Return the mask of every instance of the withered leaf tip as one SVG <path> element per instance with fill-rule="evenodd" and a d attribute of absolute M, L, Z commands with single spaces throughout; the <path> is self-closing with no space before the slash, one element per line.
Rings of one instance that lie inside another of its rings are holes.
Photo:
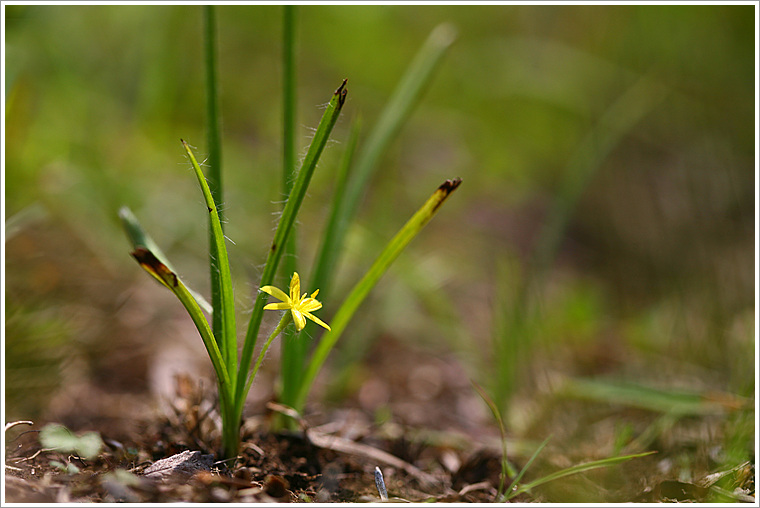
<path fill-rule="evenodd" d="M 131 254 L 138 262 L 142 267 L 166 284 L 175 287 L 178 285 L 178 280 L 176 275 L 149 250 L 143 247 L 137 247 Z"/>
<path fill-rule="evenodd" d="M 338 95 L 339 107 L 341 109 L 345 101 L 347 94 L 347 90 L 345 89 L 344 88 L 348 80 L 346 77 L 343 81 L 339 88 L 335 91 L 335 95 Z"/>
<path fill-rule="evenodd" d="M 448 179 L 438 188 L 446 193 L 450 193 L 454 190 L 461 184 L 462 180 L 461 178 L 456 178 L 452 180 Z"/>
<path fill-rule="evenodd" d="M 433 212 L 437 211 L 437 210 L 454 190 L 461 184 L 461 178 L 456 178 L 452 180 L 447 179 L 444 183 L 440 185 L 436 192 L 442 192 L 443 194 L 434 204 L 433 208 Z"/>

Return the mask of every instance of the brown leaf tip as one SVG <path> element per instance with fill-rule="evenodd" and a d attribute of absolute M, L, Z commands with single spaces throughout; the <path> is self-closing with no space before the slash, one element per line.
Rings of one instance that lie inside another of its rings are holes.
<path fill-rule="evenodd" d="M 151 265 L 155 263 L 160 263 L 160 262 L 151 251 L 143 247 L 137 247 L 131 254 L 140 264 L 144 264 Z"/>
<path fill-rule="evenodd" d="M 447 179 L 443 184 L 442 183 L 436 191 L 436 195 L 439 192 L 443 194 L 439 196 L 435 203 L 433 208 L 433 212 L 437 211 L 437 210 L 454 190 L 461 184 L 461 178 L 456 178 L 452 180 Z"/>
<path fill-rule="evenodd" d="M 177 276 L 149 250 L 143 247 L 138 247 L 131 254 L 145 270 L 153 274 L 158 278 L 170 284 L 175 288 L 178 284 Z"/>
<path fill-rule="evenodd" d="M 452 192 L 461 184 L 462 180 L 461 178 L 456 178 L 452 180 L 448 179 L 438 187 L 440 188 L 438 189 L 448 194 Z"/>
<path fill-rule="evenodd" d="M 348 79 L 346 78 L 345 77 L 342 83 L 339 88 L 335 91 L 334 95 L 339 95 L 339 107 L 343 108 L 342 107 L 345 101 L 347 94 L 347 89 L 344 88 L 347 83 Z"/>

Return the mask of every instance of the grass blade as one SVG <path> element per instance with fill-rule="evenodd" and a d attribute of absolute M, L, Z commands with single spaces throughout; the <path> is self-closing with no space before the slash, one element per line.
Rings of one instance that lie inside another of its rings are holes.
<path fill-rule="evenodd" d="M 550 262 L 555 258 L 557 250 L 579 200 L 583 193 L 602 166 L 603 162 L 631 129 L 635 125 L 666 98 L 666 90 L 648 76 L 643 76 L 621 95 L 604 113 L 594 128 L 585 136 L 563 172 L 559 190 L 548 216 L 546 225 L 542 229 L 533 256 L 535 267 L 535 278 L 542 278 Z"/>
<path fill-rule="evenodd" d="M 350 171 L 358 143 L 359 135 L 361 131 L 361 120 L 357 119 L 353 123 L 347 144 L 336 175 L 332 204 L 330 213 L 323 237 L 323 242 L 315 262 L 310 288 L 324 288 L 329 286 L 328 278 L 332 272 L 332 263 L 337 259 L 341 246 L 338 232 L 346 229 L 351 218 L 345 212 L 343 203 Z"/>
<path fill-rule="evenodd" d="M 121 223 L 131 242 L 133 249 L 143 248 L 148 250 L 153 253 L 155 257 L 172 271 L 176 272 L 166 256 L 151 237 L 144 230 L 137 219 L 128 207 L 124 206 L 119 210 L 119 216 Z M 202 295 L 187 287 L 188 290 L 202 309 L 208 314 L 212 314 L 212 306 Z"/>
<path fill-rule="evenodd" d="M 505 501 L 514 497 L 520 493 L 515 490 L 515 487 L 519 482 L 537 457 L 543 449 L 548 443 L 552 436 L 551 435 L 542 442 L 533 454 L 525 465 L 514 479 L 507 490 L 507 492 L 503 501 Z"/>
<path fill-rule="evenodd" d="M 222 418 L 223 452 L 224 456 L 232 456 L 236 455 L 239 443 L 239 424 L 235 417 L 235 409 L 232 379 L 212 330 L 196 301 L 174 271 L 161 262 L 150 250 L 139 246 L 131 254 L 145 270 L 176 295 L 187 311 L 199 332 L 216 374 L 218 384 L 220 401 L 220 410 Z"/>
<path fill-rule="evenodd" d="M 137 260 L 141 267 L 176 295 L 189 314 L 200 334 L 218 378 L 223 397 L 230 396 L 231 379 L 211 329 L 201 309 L 184 284 L 174 271 L 160 261 L 154 253 L 143 247 L 138 247 L 131 254 Z"/>
<path fill-rule="evenodd" d="M 344 240 L 350 218 L 356 214 L 359 202 L 379 160 L 417 104 L 447 50 L 456 38 L 455 28 L 448 24 L 441 24 L 433 30 L 402 78 L 374 128 L 370 133 L 365 145 L 358 157 L 344 197 L 338 204 L 334 214 L 338 217 L 326 234 L 315 264 L 316 270 L 313 278 L 324 292 L 328 291 Z"/>
<path fill-rule="evenodd" d="M 272 284 L 279 262 L 284 251 L 284 247 L 320 156 L 344 104 L 347 93 L 345 87 L 347 80 L 344 80 L 340 87 L 335 91 L 320 122 L 279 221 L 263 272 L 259 287 Z M 236 415 L 241 416 L 244 402 L 253 379 L 248 373 L 263 314 L 263 308 L 268 298 L 267 294 L 260 292 L 255 301 L 244 342 L 236 384 Z"/>
<path fill-rule="evenodd" d="M 565 396 L 639 408 L 651 411 L 678 416 L 691 416 L 717 414 L 722 414 L 726 408 L 720 401 L 712 400 L 703 393 L 671 389 L 658 389 L 638 384 L 606 379 L 579 379 L 569 379 L 562 390 Z M 737 398 L 734 403 L 742 403 Z"/>
<path fill-rule="evenodd" d="M 544 477 L 525 485 L 521 486 L 514 491 L 514 496 L 526 492 L 536 487 L 555 480 L 575 474 L 605 467 L 609 467 L 632 459 L 642 457 L 656 453 L 655 451 L 651 451 L 642 453 L 608 458 L 577 465 L 552 473 Z"/>
<path fill-rule="evenodd" d="M 295 64 L 296 58 L 296 19 L 297 11 L 295 5 L 285 5 L 283 13 L 283 186 L 286 197 L 290 193 L 296 174 L 296 127 L 297 107 L 296 84 L 296 68 Z"/>
<path fill-rule="evenodd" d="M 207 129 L 208 157 L 206 164 L 209 168 L 206 176 L 209 188 L 218 207 L 223 201 L 223 192 L 221 166 L 222 155 L 221 150 L 221 142 L 219 104 L 219 95 L 217 89 L 216 38 L 216 22 L 215 9 L 213 5 L 207 5 L 203 7 L 204 29 L 204 50 L 205 66 Z M 220 223 L 224 224 L 224 212 L 219 210 Z"/>
<path fill-rule="evenodd" d="M 502 460 L 501 462 L 502 468 L 497 495 L 497 499 L 502 496 L 505 482 L 508 477 L 509 471 L 507 448 L 506 433 L 505 426 L 498 407 L 481 386 L 471 379 L 471 383 L 491 411 L 498 424 L 500 432 L 502 447 Z"/>
<path fill-rule="evenodd" d="M 212 235 L 211 237 L 213 249 L 217 254 L 217 258 L 219 271 L 220 297 L 219 307 L 214 307 L 214 314 L 218 313 L 221 318 L 221 329 L 214 335 L 219 343 L 219 348 L 223 353 L 228 372 L 235 373 L 237 366 L 237 345 L 235 327 L 235 313 L 231 274 L 224 236 L 216 205 L 203 173 L 191 149 L 185 141 L 181 140 L 190 160 L 202 191 L 208 209 Z"/>
<path fill-rule="evenodd" d="M 300 387 L 294 408 L 300 412 L 313 382 L 327 357 L 357 310 L 368 294 L 388 268 L 406 246 L 432 218 L 443 203 L 448 197 L 461 183 L 460 179 L 445 181 L 402 228 L 387 245 L 365 275 L 354 287 L 341 306 L 332 320 L 331 326 L 332 330 L 325 333 L 313 353 Z"/>

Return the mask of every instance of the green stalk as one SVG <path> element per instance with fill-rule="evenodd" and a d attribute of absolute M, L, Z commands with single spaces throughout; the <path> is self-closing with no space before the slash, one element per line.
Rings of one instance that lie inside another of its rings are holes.
<path fill-rule="evenodd" d="M 511 394 L 518 367 L 536 339 L 536 323 L 541 317 L 532 306 L 536 290 L 545 276 L 547 269 L 554 258 L 577 204 L 609 154 L 641 119 L 664 99 L 665 90 L 645 75 L 637 81 L 612 104 L 582 141 L 565 168 L 557 193 L 532 255 L 528 271 L 515 282 L 513 277 L 499 275 L 497 283 L 498 296 L 494 314 L 494 347 L 495 361 L 491 361 L 492 375 L 495 398 L 503 412 L 507 412 L 506 404 Z"/>
<path fill-rule="evenodd" d="M 548 264 L 555 256 L 560 242 L 580 198 L 606 158 L 638 122 L 658 105 L 666 96 L 666 90 L 655 82 L 648 76 L 643 76 L 622 94 L 605 112 L 591 131 L 585 136 L 563 172 L 563 178 L 546 224 L 543 228 L 533 255 L 536 279 L 542 277 Z"/>
<path fill-rule="evenodd" d="M 296 121 L 297 111 L 296 78 L 296 6 L 286 4 L 283 8 L 283 183 L 283 192 L 286 197 L 290 194 L 296 175 Z M 304 342 L 297 340 L 295 329 L 289 328 L 283 333 L 281 348 L 281 373 L 283 400 L 287 397 L 284 392 L 296 382 L 302 371 L 306 352 L 300 345 Z M 280 280 L 284 282 L 280 287 L 287 287 L 290 279 L 296 270 L 296 226 L 294 225 L 285 248 Z M 282 420 L 278 416 L 277 424 Z"/>
<path fill-rule="evenodd" d="M 344 104 L 347 93 L 345 89 L 346 79 L 337 90 L 336 90 L 325 111 L 321 120 L 279 221 L 263 272 L 259 287 L 272 284 L 279 262 L 284 251 L 284 247 L 320 156 Z M 236 415 L 239 419 L 242 415 L 243 404 L 254 378 L 248 374 L 263 314 L 263 308 L 268 297 L 266 293 L 260 292 L 255 300 L 241 355 L 240 365 L 237 374 L 235 395 Z"/>
<path fill-rule="evenodd" d="M 264 359 L 266 352 L 275 338 L 286 329 L 286 327 L 292 320 L 292 312 L 286 311 L 277 326 L 273 331 L 261 349 L 258 359 L 251 372 L 251 378 L 255 378 L 256 375 Z"/>
<path fill-rule="evenodd" d="M 448 197 L 461 183 L 460 179 L 445 181 L 402 228 L 387 245 L 365 275 L 353 288 L 333 318 L 331 324 L 331 330 L 325 333 L 312 355 L 293 406 L 296 411 L 301 412 L 307 396 L 316 377 L 327 357 L 357 310 L 368 294 L 391 264 L 408 244 L 432 218 L 443 203 Z"/>
<path fill-rule="evenodd" d="M 284 5 L 283 32 L 283 187 L 285 195 L 289 194 L 296 176 L 296 120 L 297 110 L 295 53 L 296 47 L 296 6 L 290 5 Z"/>
<path fill-rule="evenodd" d="M 207 177 L 208 184 L 215 203 L 219 206 L 223 201 L 223 192 L 221 166 L 222 155 L 221 150 L 220 118 L 219 111 L 219 95 L 217 89 L 216 36 L 216 20 L 214 5 L 207 5 L 203 7 L 204 19 L 204 47 L 206 90 L 207 132 L 208 158 L 206 162 L 209 167 Z M 224 214 L 220 209 L 219 214 L 221 223 L 224 224 Z"/>
<path fill-rule="evenodd" d="M 315 271 L 312 279 L 324 292 L 328 291 L 342 248 L 350 218 L 355 216 L 360 201 L 381 156 L 395 138 L 403 124 L 419 102 L 424 91 L 450 45 L 454 42 L 456 35 L 455 29 L 450 24 L 441 24 L 433 30 L 402 78 L 374 128 L 370 133 L 365 146 L 359 154 L 343 199 L 339 202 L 335 214 L 338 218 L 324 237 L 315 265 Z"/>
<path fill-rule="evenodd" d="M 216 72 L 216 41 L 215 10 L 214 6 L 208 5 L 203 7 L 204 33 L 204 47 L 206 95 L 207 132 L 208 159 L 207 182 L 219 215 L 219 219 L 223 229 L 224 219 L 223 212 L 218 208 L 223 201 L 223 194 L 221 164 L 221 147 L 220 126 Z M 213 225 L 209 222 L 209 260 L 212 309 L 222 309 L 222 290 L 220 278 L 221 274 L 219 263 L 220 258 L 214 239 Z M 230 370 L 236 368 L 236 346 L 231 350 L 220 337 L 224 336 L 224 317 L 221 312 L 212 312 L 212 328 L 224 355 L 227 366 Z"/>

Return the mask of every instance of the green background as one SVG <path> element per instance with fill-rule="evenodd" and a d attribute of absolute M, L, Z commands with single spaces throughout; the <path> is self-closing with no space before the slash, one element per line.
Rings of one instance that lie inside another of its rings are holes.
<path fill-rule="evenodd" d="M 336 167 L 352 120 L 361 117 L 365 136 L 427 35 L 442 22 L 452 23 L 459 34 L 422 101 L 381 162 L 351 229 L 334 291 L 344 294 L 369 266 L 377 252 L 436 187 L 447 178 L 461 177 L 464 183 L 388 273 L 354 320 L 353 332 L 338 345 L 331 379 L 337 399 L 352 392 L 352 371 L 378 343 L 391 339 L 437 354 L 451 354 L 511 412 L 513 394 L 531 394 L 554 372 L 580 377 L 608 376 L 648 385 L 754 396 L 754 360 L 755 14 L 753 6 L 337 6 L 301 6 L 298 19 L 299 146 L 304 154 L 323 107 L 343 78 L 348 78 L 348 101 L 314 178 L 299 218 L 299 271 L 306 280 L 328 211 Z M 196 6 L 5 6 L 5 35 L 6 400 L 9 419 L 39 416 L 64 382 L 99 379 L 104 389 L 141 391 L 147 383 L 136 359 L 132 381 L 118 380 L 135 342 L 159 339 L 168 325 L 158 312 L 125 316 L 122 311 L 134 288 L 146 278 L 132 260 L 116 212 L 127 204 L 193 286 L 207 293 L 205 211 L 178 139 L 188 140 L 200 158 L 206 153 L 201 8 Z M 226 218 L 237 301 L 248 307 L 280 209 L 281 133 L 281 6 L 218 6 L 217 18 Z M 327 322 L 339 301 L 320 293 Z M 532 284 L 526 294 L 516 291 L 527 279 Z"/>

